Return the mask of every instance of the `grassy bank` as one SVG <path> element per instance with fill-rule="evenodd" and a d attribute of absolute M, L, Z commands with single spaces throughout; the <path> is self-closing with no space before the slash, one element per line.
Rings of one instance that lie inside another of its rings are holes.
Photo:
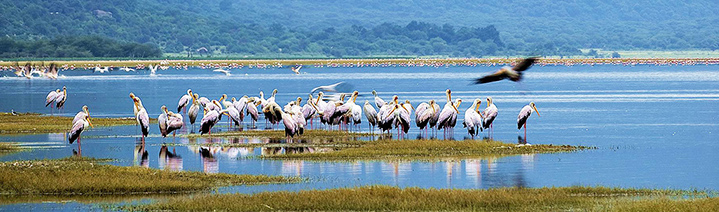
<path fill-rule="evenodd" d="M 381 139 L 376 141 L 341 141 L 329 143 L 327 147 L 335 148 L 335 151 L 292 154 L 264 155 L 261 157 L 269 159 L 325 160 L 433 160 L 449 158 L 467 158 L 472 157 L 501 156 L 525 154 L 569 152 L 590 149 L 592 147 L 561 145 L 541 145 L 521 146 L 497 141 L 485 140 L 464 140 L 460 141 L 448 140 L 391 140 Z"/>
<path fill-rule="evenodd" d="M 17 115 L 13 115 L 9 113 L 0 113 L 0 135 L 26 134 L 49 133 L 63 133 L 69 131 L 74 117 L 48 116 L 35 113 L 20 113 Z M 94 126 L 98 127 L 124 125 L 132 125 L 136 124 L 136 120 L 133 118 L 100 118 L 92 117 L 91 120 Z M 156 123 L 156 119 L 151 119 L 151 122 Z"/>
<path fill-rule="evenodd" d="M 400 188 L 385 186 L 368 186 L 368 187 L 302 191 L 296 192 L 266 192 L 249 195 L 245 194 L 210 194 L 191 197 L 180 197 L 145 205 L 124 206 L 128 210 L 155 211 L 161 210 L 186 211 L 213 211 L 266 211 L 270 210 L 291 211 L 304 211 L 308 210 L 331 211 L 341 210 L 346 211 L 414 211 L 418 210 L 427 211 L 445 210 L 456 211 L 560 211 L 564 210 L 583 211 L 703 211 L 719 209 L 719 199 L 706 197 L 708 195 L 698 192 L 690 192 L 663 190 L 609 188 L 601 187 L 572 187 L 531 189 L 527 188 L 503 188 L 483 190 Z M 685 195 L 695 197 L 684 199 Z"/>
<path fill-rule="evenodd" d="M 17 161 L 0 163 L 0 196 L 39 195 L 71 196 L 78 195 L 120 195 L 183 193 L 205 191 L 221 186 L 236 185 L 247 185 L 273 183 L 285 183 L 300 182 L 300 178 L 276 176 L 219 174 L 207 174 L 199 172 L 177 172 L 136 167 L 123 167 L 103 164 L 98 160 L 75 157 L 57 160 Z"/>

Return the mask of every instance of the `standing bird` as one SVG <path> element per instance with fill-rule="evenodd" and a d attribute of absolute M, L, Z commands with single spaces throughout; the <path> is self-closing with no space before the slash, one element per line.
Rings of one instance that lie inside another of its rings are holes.
<path fill-rule="evenodd" d="M 167 109 L 165 105 L 164 104 L 161 108 L 161 113 L 158 117 L 158 123 L 161 134 L 164 137 L 166 137 L 167 133 Z"/>
<path fill-rule="evenodd" d="M 375 97 L 374 99 L 375 103 L 375 106 L 377 106 L 377 108 L 382 108 L 386 103 L 383 99 L 378 96 L 375 90 L 373 90 L 372 93 Z"/>
<path fill-rule="evenodd" d="M 239 112 L 240 128 L 242 128 L 242 124 L 241 124 L 244 120 L 246 107 L 250 104 L 248 103 L 249 99 L 250 98 L 245 95 L 238 100 L 233 102 L 233 107 Z"/>
<path fill-rule="evenodd" d="M 231 107 L 233 106 L 232 102 L 236 101 L 235 100 L 233 96 L 232 101 L 228 101 L 227 99 L 227 95 L 226 94 L 222 94 L 221 99 L 220 97 L 220 102 L 223 107 L 226 108 Z"/>
<path fill-rule="evenodd" d="M 51 108 L 51 113 L 53 112 L 52 108 L 54 107 L 54 102 L 57 97 L 58 96 L 62 94 L 63 93 L 59 90 L 61 89 L 57 89 L 53 91 L 50 91 L 46 97 L 46 103 L 45 107 L 47 107 L 49 105 Z"/>
<path fill-rule="evenodd" d="M 527 105 L 526 105 L 520 110 L 517 121 L 518 130 L 524 127 L 525 131 L 524 132 L 524 138 L 526 138 L 526 122 L 529 117 L 532 113 L 532 109 L 537 112 L 538 117 L 541 117 L 536 107 L 534 102 L 531 102 Z"/>
<path fill-rule="evenodd" d="M 233 122 L 234 125 L 239 126 L 241 125 L 240 114 L 240 113 L 236 108 L 231 106 L 232 107 L 227 107 L 227 108 L 220 111 L 220 114 L 227 115 L 230 122 Z M 229 128 L 231 126 L 228 126 L 228 130 Z"/>
<path fill-rule="evenodd" d="M 141 128 L 142 132 L 142 140 L 144 143 L 144 139 L 149 133 L 149 117 L 147 112 L 143 106 L 142 108 L 140 101 L 138 97 L 134 97 L 133 99 L 135 107 L 136 108 L 138 112 L 137 111 L 136 119 Z"/>
<path fill-rule="evenodd" d="M 200 108 L 200 104 L 198 100 L 197 101 L 198 96 L 199 95 L 195 93 L 192 97 L 192 104 L 187 112 L 191 124 L 193 128 L 192 131 L 194 131 L 194 124 L 196 120 Z"/>
<path fill-rule="evenodd" d="M 483 117 L 482 128 L 485 129 L 491 128 L 489 132 L 493 133 L 493 122 L 497 116 L 498 114 L 498 110 L 496 106 L 494 105 L 493 100 L 490 96 L 486 98 L 487 102 L 487 106 L 483 112 L 482 115 Z"/>
<path fill-rule="evenodd" d="M 166 129 L 167 134 L 172 133 L 174 138 L 176 134 L 176 130 L 177 130 L 181 129 L 184 125 L 183 118 L 181 114 L 177 114 L 170 111 L 167 111 L 167 109 L 165 109 L 167 114 L 167 131 Z"/>
<path fill-rule="evenodd" d="M 446 103 L 444 107 L 440 113 L 438 120 L 437 125 L 438 130 L 443 128 L 444 132 L 444 137 L 446 140 L 446 136 L 449 130 L 453 129 L 456 123 L 456 118 L 458 114 L 459 113 L 457 108 L 461 103 L 461 99 L 458 99 L 456 105 L 455 103 L 450 101 Z"/>
<path fill-rule="evenodd" d="M 136 117 L 140 107 L 141 108 L 145 108 L 144 107 L 140 98 L 135 95 L 131 92 L 129 95 L 132 100 L 137 104 L 139 104 L 139 109 L 137 106 L 134 106 L 133 109 L 134 114 Z"/>
<path fill-rule="evenodd" d="M 77 113 L 72 122 L 72 126 L 73 126 L 79 121 L 85 119 L 85 117 L 89 117 L 89 111 L 87 105 L 84 105 L 81 111 Z"/>
<path fill-rule="evenodd" d="M 420 130 L 427 130 L 427 126 L 434 115 L 435 111 L 434 104 L 435 104 L 434 100 L 430 100 L 429 103 L 422 103 L 416 108 L 415 113 L 415 119 L 416 125 Z"/>
<path fill-rule="evenodd" d="M 248 100 L 248 104 L 246 108 L 246 115 L 249 115 L 251 119 L 252 128 L 256 128 L 255 123 L 257 122 L 259 115 L 257 108 L 257 107 L 260 102 L 255 102 L 255 98 L 253 97 Z"/>
<path fill-rule="evenodd" d="M 521 81 L 523 72 L 532 66 L 532 64 L 538 59 L 535 57 L 531 57 L 522 60 L 522 61 L 513 67 L 507 66 L 502 67 L 501 69 L 492 74 L 484 76 L 480 78 L 475 79 L 474 84 L 480 84 L 497 81 L 502 80 L 508 78 L 515 82 Z"/>
<path fill-rule="evenodd" d="M 62 108 L 64 108 L 64 104 L 66 100 L 67 96 L 66 88 L 67 87 L 63 86 L 63 91 L 57 95 L 54 101 L 56 105 L 56 109 L 58 109 L 58 111 Z"/>
<path fill-rule="evenodd" d="M 221 118 L 220 113 L 219 115 L 218 111 L 212 110 L 208 110 L 207 108 L 202 109 L 204 114 L 201 123 L 201 130 L 200 128 L 201 135 L 207 133 L 211 135 L 211 129 Z"/>
<path fill-rule="evenodd" d="M 78 142 L 78 149 L 80 156 L 81 154 L 81 150 L 80 143 L 81 139 L 80 138 L 82 132 L 89 126 L 89 127 L 93 127 L 92 123 L 90 122 L 90 118 L 89 116 L 85 116 L 85 117 L 74 124 L 69 134 L 69 143 L 72 144 L 76 139 Z"/>
<path fill-rule="evenodd" d="M 264 115 L 266 120 L 268 120 L 271 125 L 272 123 L 272 128 L 274 128 L 274 125 L 279 123 L 282 119 L 283 117 L 281 111 L 282 113 L 282 107 L 281 107 L 275 102 L 268 102 L 266 106 L 264 107 L 263 107 L 262 111 Z"/>
<path fill-rule="evenodd" d="M 366 100 L 363 106 L 363 111 L 366 118 L 368 122 L 368 125 L 371 131 L 372 131 L 377 124 L 377 112 L 374 107 L 370 104 L 368 100 Z"/>
<path fill-rule="evenodd" d="M 434 111 L 429 121 L 429 128 L 433 130 L 433 131 L 438 129 L 437 124 L 439 118 L 440 112 L 443 109 L 433 100 L 430 101 L 430 102 L 433 107 L 432 108 Z"/>
<path fill-rule="evenodd" d="M 479 113 L 479 106 L 481 105 L 481 101 L 478 97 L 474 102 L 472 106 L 466 110 L 463 125 L 468 131 L 468 132 L 471 136 L 473 140 L 478 133 L 480 129 L 481 131 L 481 125 L 482 117 Z"/>
<path fill-rule="evenodd" d="M 186 94 L 181 97 L 178 103 L 177 111 L 178 113 L 182 110 L 184 109 L 186 110 L 188 105 L 192 102 L 193 96 L 192 90 L 190 89 L 188 89 Z"/>
<path fill-rule="evenodd" d="M 314 106 L 311 104 L 315 104 L 312 102 L 314 101 L 312 96 L 310 93 L 307 103 L 303 106 L 302 107 L 302 113 L 304 120 L 305 118 L 305 124 L 309 119 L 309 121 L 311 125 L 311 129 L 313 126 L 313 116 L 318 113 Z"/>

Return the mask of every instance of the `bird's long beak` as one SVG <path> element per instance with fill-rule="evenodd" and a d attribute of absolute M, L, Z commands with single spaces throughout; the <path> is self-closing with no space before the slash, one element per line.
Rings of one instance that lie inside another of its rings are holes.
<path fill-rule="evenodd" d="M 89 115 L 88 115 L 86 119 L 87 120 L 90 127 L 93 128 L 94 128 L 93 124 L 91 123 Z"/>
<path fill-rule="evenodd" d="M 451 105 L 456 112 L 459 113 L 458 109 L 456 108 L 460 105 L 459 104 L 455 106 L 454 103 L 451 103 Z"/>
<path fill-rule="evenodd" d="M 479 102 L 478 103 L 476 107 L 475 106 L 475 111 L 479 113 L 479 109 L 481 105 L 481 101 Z"/>
<path fill-rule="evenodd" d="M 536 107 L 536 106 L 533 105 L 532 107 L 536 112 L 539 118 L 540 117 L 541 117 Z"/>
<path fill-rule="evenodd" d="M 393 112 L 398 108 L 396 107 L 392 109 L 389 114 L 393 114 Z"/>
<path fill-rule="evenodd" d="M 433 104 L 429 104 L 432 109 L 433 112 L 435 109 Z"/>

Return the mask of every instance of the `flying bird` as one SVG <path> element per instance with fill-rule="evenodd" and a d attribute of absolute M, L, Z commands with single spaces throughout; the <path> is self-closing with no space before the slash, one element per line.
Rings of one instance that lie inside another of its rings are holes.
<path fill-rule="evenodd" d="M 523 60 L 519 63 L 513 67 L 507 66 L 502 67 L 501 69 L 492 74 L 479 78 L 475 79 L 474 84 L 480 84 L 498 81 L 508 78 L 513 81 L 517 82 L 521 80 L 523 71 L 524 71 L 531 67 L 533 63 L 535 63 L 538 58 L 536 57 L 531 57 Z"/>
<path fill-rule="evenodd" d="M 294 66 L 296 67 L 291 67 L 291 70 L 296 74 L 300 74 L 300 72 L 299 72 L 302 67 L 303 66 Z"/>

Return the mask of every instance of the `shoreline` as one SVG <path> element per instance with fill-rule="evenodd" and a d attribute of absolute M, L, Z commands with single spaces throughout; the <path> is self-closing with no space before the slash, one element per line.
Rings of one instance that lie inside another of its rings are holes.
<path fill-rule="evenodd" d="M 492 66 L 513 64 L 522 58 L 449 58 L 437 59 L 414 58 L 410 59 L 203 59 L 197 60 L 155 59 L 145 60 L 141 59 L 95 60 L 34 60 L 0 61 L 0 69 L 6 68 L 11 69 L 16 63 L 21 66 L 29 63 L 33 65 L 47 65 L 53 63 L 58 64 L 63 70 L 79 68 L 93 68 L 97 66 L 106 67 L 127 67 L 144 68 L 150 65 L 181 68 L 187 67 L 228 68 L 281 68 L 300 65 L 320 68 L 325 67 L 382 67 L 405 66 L 427 66 L 431 67 L 492 65 Z M 663 58 L 553 58 L 540 58 L 536 65 L 600 65 L 604 64 L 613 65 L 701 65 L 719 65 L 719 57 L 697 58 L 675 58 L 671 57 Z"/>

